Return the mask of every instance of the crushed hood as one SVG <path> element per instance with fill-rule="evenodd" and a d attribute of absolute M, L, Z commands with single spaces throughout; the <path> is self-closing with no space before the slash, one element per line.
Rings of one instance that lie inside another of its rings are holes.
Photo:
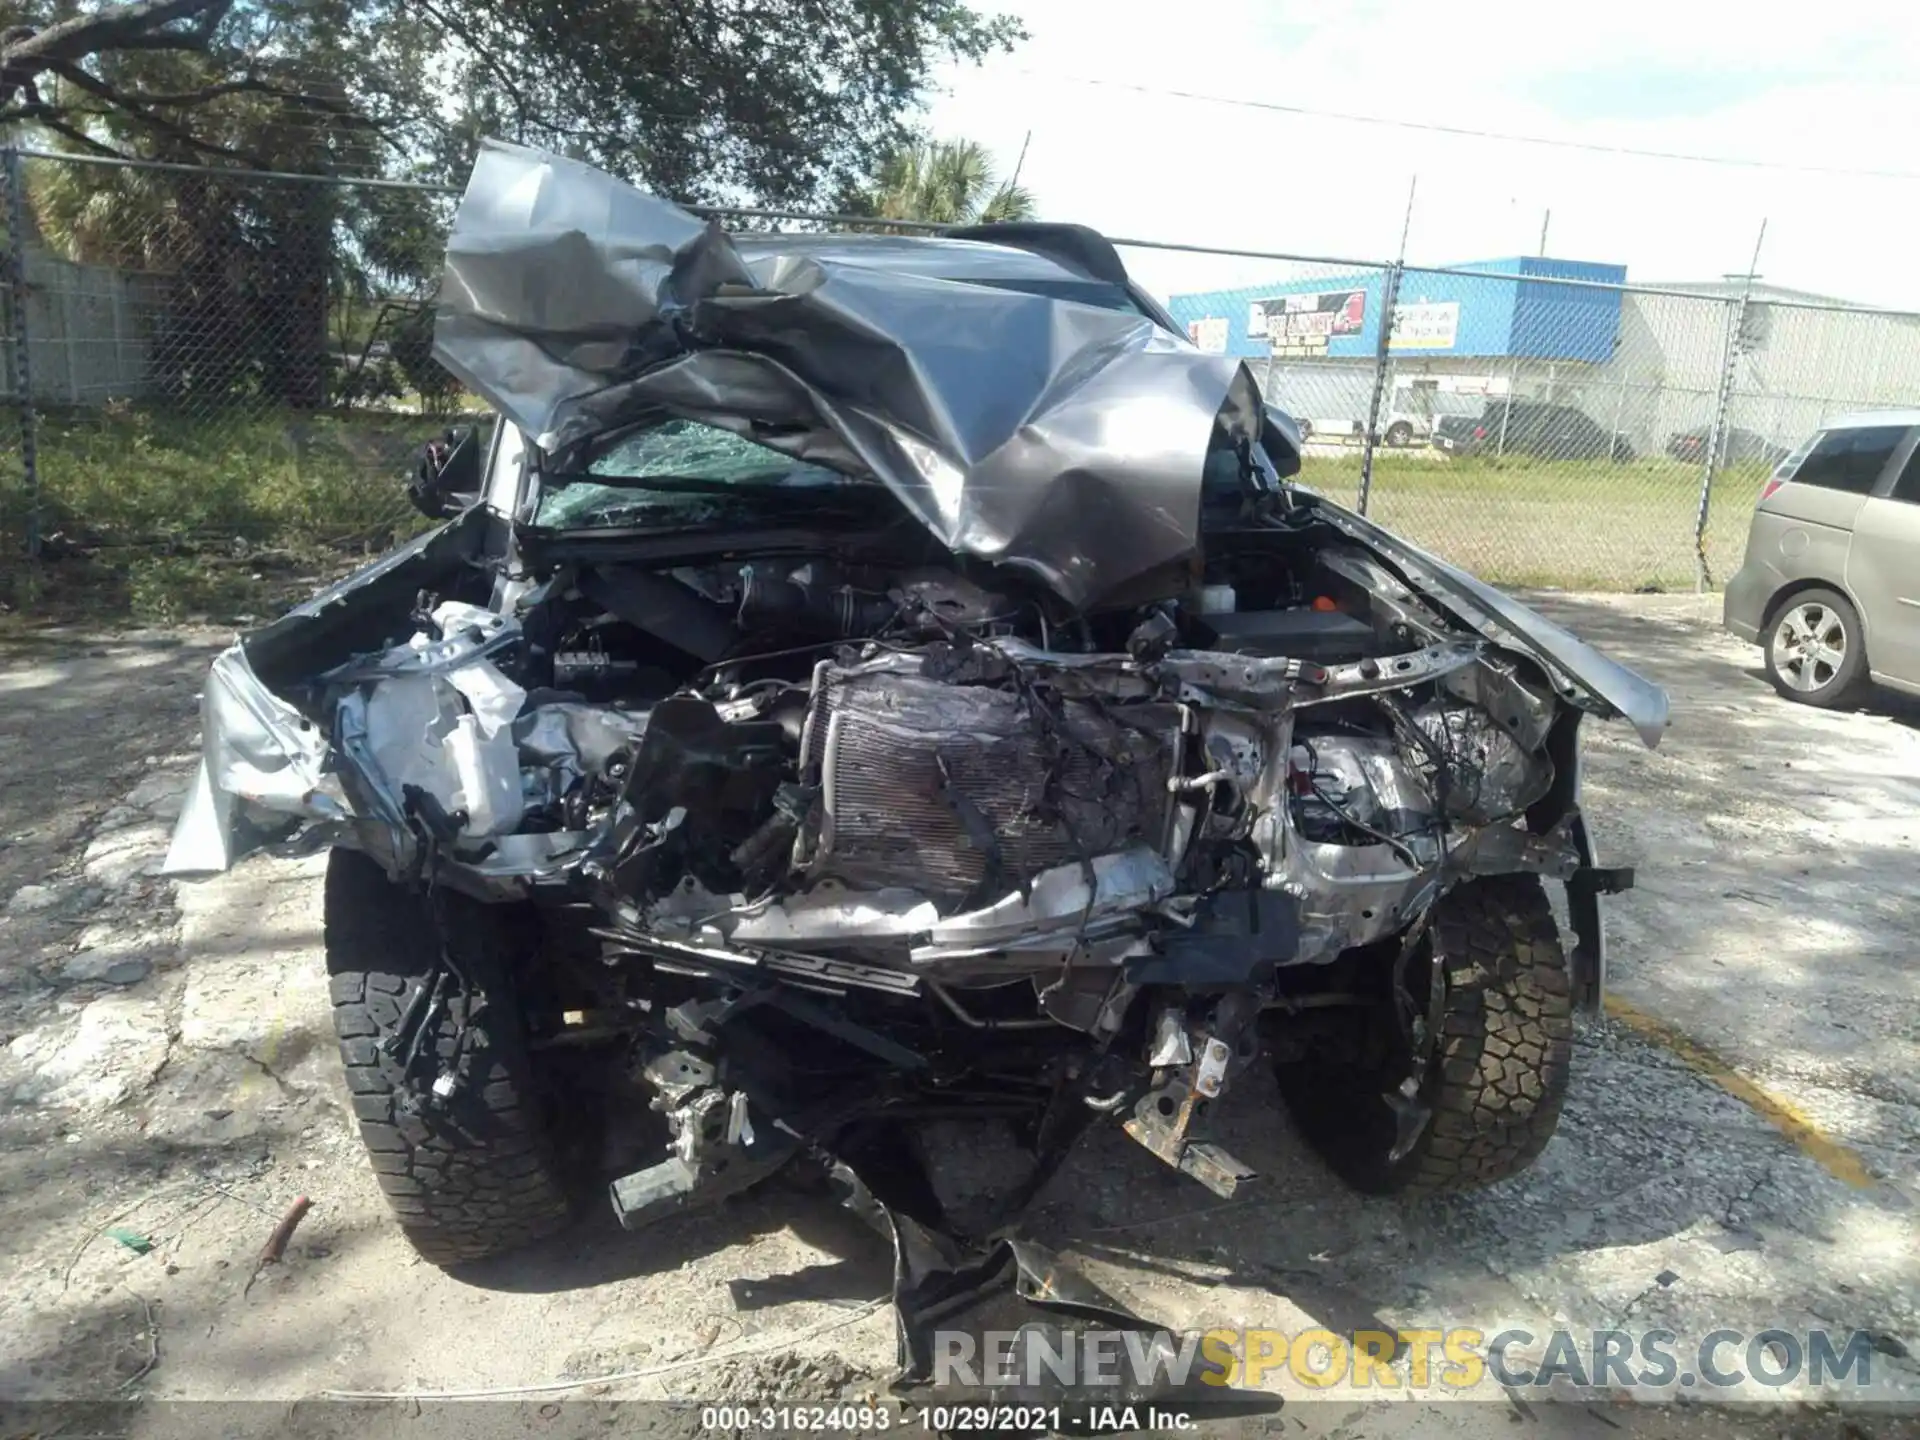
<path fill-rule="evenodd" d="M 451 230 L 437 317 L 436 358 L 550 453 L 652 414 L 672 414 L 728 429 L 790 454 L 883 484 L 951 550 L 1027 570 L 1072 604 L 1083 605 L 1198 549 L 1203 462 L 1217 435 L 1256 444 L 1263 417 L 1257 386 L 1240 361 L 1203 354 L 1144 317 L 1054 298 L 782 250 L 775 236 L 746 259 L 721 228 L 587 165 L 531 149 L 490 141 L 482 150 Z"/>

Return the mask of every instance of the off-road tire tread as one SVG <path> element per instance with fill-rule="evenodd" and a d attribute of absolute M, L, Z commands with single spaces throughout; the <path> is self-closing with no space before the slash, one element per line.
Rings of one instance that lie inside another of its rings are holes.
<path fill-rule="evenodd" d="M 1572 1050 L 1572 980 L 1550 907 L 1537 875 L 1482 877 L 1458 885 L 1439 902 L 1432 935 L 1448 968 L 1440 1037 L 1421 1092 L 1432 1113 L 1407 1155 L 1390 1161 L 1391 1121 L 1381 1096 L 1405 1075 L 1404 1058 L 1381 1069 L 1355 1063 L 1297 1062 L 1277 1066 L 1281 1092 L 1306 1139 L 1347 1183 L 1364 1193 L 1427 1196 L 1482 1187 L 1516 1175 L 1535 1160 L 1554 1134 L 1570 1077 Z"/>
<path fill-rule="evenodd" d="M 1429 1097 L 1433 1110 L 1426 1132 L 1405 1160 L 1400 1194 L 1434 1194 L 1486 1186 L 1522 1172 L 1540 1155 L 1556 1129 L 1570 1078 L 1573 1040 L 1571 978 L 1550 907 L 1539 879 L 1528 874 L 1484 878 L 1459 886 L 1443 901 L 1436 919 L 1437 939 L 1451 967 L 1437 1060 L 1439 1078 Z"/>
<path fill-rule="evenodd" d="M 569 1221 L 572 1206 L 551 1138 L 535 1098 L 532 1072 L 517 1013 L 512 1006 L 499 928 L 484 914 L 456 918 L 449 944 L 482 996 L 455 994 L 421 1047 L 445 1066 L 456 1060 L 461 1019 L 468 1021 L 469 1080 L 447 1102 L 434 1102 L 423 1092 L 438 1067 L 417 1059 L 412 1082 L 403 1079 L 400 1061 L 382 1051 L 381 1041 L 400 1026 L 412 988 L 432 971 L 442 940 L 428 899 L 390 883 L 377 864 L 355 851 L 335 850 L 325 883 L 325 938 L 333 1016 L 351 1101 L 376 1179 L 412 1245 L 424 1259 L 443 1267 L 476 1261 L 514 1249 L 555 1232 Z M 443 914 L 488 908 L 452 895 L 438 900 Z"/>

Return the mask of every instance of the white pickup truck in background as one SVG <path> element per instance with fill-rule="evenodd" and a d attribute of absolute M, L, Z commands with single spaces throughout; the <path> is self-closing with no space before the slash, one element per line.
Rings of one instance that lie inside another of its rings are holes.
<path fill-rule="evenodd" d="M 1372 393 L 1372 370 L 1350 371 L 1274 363 L 1267 373 L 1266 390 L 1268 401 L 1295 418 L 1303 441 L 1318 444 L 1360 443 L 1364 437 Z M 1434 378 L 1398 380 L 1383 401 L 1376 429 L 1376 441 L 1396 449 L 1430 444 L 1437 419 L 1444 415 L 1478 415 L 1487 397 L 1440 390 Z"/>

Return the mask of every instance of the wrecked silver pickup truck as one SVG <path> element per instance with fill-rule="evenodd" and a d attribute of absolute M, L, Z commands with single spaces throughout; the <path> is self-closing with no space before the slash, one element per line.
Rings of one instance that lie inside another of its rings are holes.
<path fill-rule="evenodd" d="M 1568 1080 L 1573 1010 L 1597 1004 L 1605 975 L 1599 899 L 1632 877 L 1598 867 L 1580 811 L 1580 724 L 1624 716 L 1652 746 L 1667 722 L 1664 694 L 1528 610 L 1329 502 L 1290 487 L 1300 446 L 1240 364 L 1190 347 L 1097 235 L 1071 226 L 1013 225 L 935 238 L 728 234 L 580 164 L 509 146 L 489 146 L 457 214 L 440 298 L 438 356 L 498 413 L 467 504 L 446 524 L 244 639 L 216 662 L 205 693 L 205 760 L 168 858 L 173 872 L 211 871 L 301 825 L 331 827 L 325 943 L 345 1068 L 372 1163 L 413 1243 L 440 1263 L 481 1258 L 554 1230 L 615 1134 L 642 1148 L 610 1187 L 621 1222 L 636 1227 L 806 1164 L 890 1218 L 954 1242 L 1002 1234 L 1089 1123 L 1116 1123 L 1156 1157 L 1225 1196 L 1256 1178 L 1205 1133 L 1207 1111 L 1251 1065 L 1272 1065 L 1300 1127 L 1348 1182 L 1371 1191 L 1427 1191 L 1492 1182 L 1526 1167 L 1551 1137 Z M 985 1220 L 945 1216 L 912 1156 L 914 1126 L 953 1115 L 1009 1117 L 1033 1145 L 1032 1178 Z M 1560 941 L 1544 882 L 1565 885 L 1572 946 Z"/>

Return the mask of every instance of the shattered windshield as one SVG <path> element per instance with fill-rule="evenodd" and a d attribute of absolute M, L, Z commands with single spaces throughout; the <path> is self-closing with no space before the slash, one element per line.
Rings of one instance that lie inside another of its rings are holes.
<path fill-rule="evenodd" d="M 682 419 L 669 419 L 588 449 L 571 470 L 546 476 L 532 523 L 549 529 L 661 523 L 692 525 L 738 513 L 742 505 L 776 498 L 783 492 L 851 487 L 862 483 L 829 468 L 805 462 L 720 428 Z"/>

